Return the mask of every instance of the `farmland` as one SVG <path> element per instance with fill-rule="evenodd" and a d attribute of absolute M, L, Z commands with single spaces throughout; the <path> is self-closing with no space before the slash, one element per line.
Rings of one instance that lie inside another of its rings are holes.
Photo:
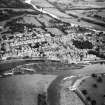
<path fill-rule="evenodd" d="M 72 1 L 74 0 L 69 1 L 69 0 L 64 1 L 62 0 L 42 0 L 41 4 L 42 3 L 43 4 L 45 2 L 49 3 L 47 5 L 47 7 L 40 4 L 40 6 L 37 1 L 38 0 L 32 0 L 32 3 L 36 5 L 39 5 L 40 9 L 42 6 L 43 10 L 48 11 L 48 12 L 53 14 L 61 18 L 62 20 L 72 23 L 72 22 L 76 24 L 79 24 L 86 27 L 92 27 L 96 29 L 97 29 L 101 30 L 100 29 L 104 30 L 104 27 L 103 27 L 105 23 L 104 23 L 103 19 L 104 17 L 102 16 L 104 13 L 105 8 L 105 4 L 104 0 L 103 2 L 97 2 L 94 0 L 91 1 L 87 0 L 81 1 L 83 0 L 78 1 L 80 0 L 75 1 L 77 0 Z M 95 15 L 96 13 L 99 17 L 100 14 L 101 16 L 101 17 L 99 20 L 99 18 L 97 19 Z M 84 25 L 87 24 L 87 26 Z M 77 22 L 80 21 L 82 22 Z"/>
<path fill-rule="evenodd" d="M 22 75 L 22 71 L 21 74 L 16 74 L 9 76 L 1 77 L 0 80 L 1 85 L 0 86 L 0 101 L 1 105 L 5 105 L 12 104 L 18 105 L 16 104 L 30 105 L 28 104 L 34 105 L 32 104 L 38 105 L 39 102 L 37 101 L 41 98 L 38 98 L 40 94 L 41 96 L 43 93 L 45 97 L 46 92 L 48 87 L 51 83 L 57 76 L 57 69 L 55 71 L 54 64 L 57 64 L 57 65 L 56 66 L 60 67 L 60 69 L 58 75 L 64 73 L 66 77 L 67 73 L 69 76 L 74 75 L 88 75 L 95 72 L 96 73 L 104 73 L 104 69 L 105 65 L 93 65 L 88 66 L 85 68 L 81 69 L 77 69 L 73 70 L 74 69 L 70 66 L 69 65 L 69 70 L 64 70 L 64 66 L 62 66 L 53 61 L 52 63 L 46 62 L 47 65 L 41 63 L 43 62 L 40 61 L 35 63 L 21 66 L 21 71 L 25 70 L 25 71 Z M 28 71 L 27 73 L 28 68 L 32 69 L 34 66 L 34 69 L 35 73 L 30 74 L 31 71 Z M 66 104 L 70 103 L 70 100 L 65 99 L 64 101 L 66 101 Z M 47 70 L 51 70 L 52 71 L 51 69 L 53 69 L 53 72 L 46 73 Z M 68 98 L 72 98 L 71 94 L 65 97 Z M 38 69 L 38 70 L 36 73 L 37 66 L 40 65 Z M 42 100 L 41 103 L 45 102 L 45 100 Z M 63 70 L 61 73 L 61 69 Z M 16 69 L 15 74 L 17 71 Z M 39 68 L 43 68 L 41 69 L 39 69 Z M 101 70 L 101 71 L 98 70 L 102 69 Z"/>

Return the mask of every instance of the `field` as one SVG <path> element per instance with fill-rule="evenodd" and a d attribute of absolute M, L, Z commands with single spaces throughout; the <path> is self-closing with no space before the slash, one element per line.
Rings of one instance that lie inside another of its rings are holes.
<path fill-rule="evenodd" d="M 104 30 L 105 24 L 105 22 L 103 20 L 104 16 L 103 16 L 105 8 L 105 2 L 103 1 L 104 2 L 98 1 L 98 2 L 94 0 L 90 1 L 91 0 L 83 0 L 85 1 L 79 0 L 69 0 L 71 1 L 67 0 L 66 1 L 62 0 L 42 0 L 42 5 L 40 4 L 38 4 L 37 0 L 32 0 L 32 3 L 35 5 L 39 5 L 40 9 L 42 6 L 43 10 L 48 11 L 48 12 L 57 16 L 63 20 L 63 21 L 67 20 L 66 21 L 71 23 L 80 24 L 82 26 L 89 27 L 97 29 L 101 30 L 100 29 Z M 47 7 L 43 5 L 44 2 L 48 2 Z M 96 18 L 95 14 L 98 14 L 96 15 L 101 16 L 99 20 L 99 18 Z M 89 11 L 88 13 L 86 12 Z M 82 13 L 81 11 L 82 9 Z"/>
<path fill-rule="evenodd" d="M 46 93 L 48 87 L 51 83 L 57 76 L 59 74 L 63 75 L 62 74 L 66 76 L 68 74 L 69 76 L 74 75 L 79 75 L 84 76 L 82 75 L 87 75 L 91 74 L 95 72 L 96 73 L 105 73 L 104 69 L 105 65 L 104 64 L 102 65 L 98 64 L 92 65 L 83 65 L 87 67 L 83 68 L 83 66 L 77 69 L 76 70 L 76 66 L 78 67 L 78 65 L 72 65 L 71 66 L 67 65 L 66 66 L 68 66 L 69 70 L 65 70 L 65 66 L 60 67 L 62 66 L 60 64 L 54 61 L 49 63 L 49 61 L 45 63 L 40 61 L 37 62 L 33 61 L 36 63 L 28 64 L 24 65 L 20 67 L 22 70 L 23 66 L 26 70 L 31 67 L 31 69 L 34 68 L 35 72 L 36 73 L 29 74 L 29 72 L 28 72 L 24 74 L 19 74 L 11 76 L 7 76 L 0 78 L 0 104 L 3 105 L 13 104 L 14 105 L 21 105 L 19 104 L 26 105 L 40 105 L 38 96 Z M 70 101 L 66 99 L 66 104 L 70 104 Z M 67 95 L 68 99 L 73 97 L 71 95 Z M 57 67 L 57 68 L 54 68 L 54 63 Z M 57 73 L 57 69 L 58 68 L 61 68 L 58 71 Z M 50 70 L 52 71 L 47 72 L 45 71 Z M 38 67 L 38 71 L 36 70 Z M 45 101 L 44 99 L 42 102 Z M 80 103 L 77 104 L 80 105 Z M 75 68 L 74 70 L 72 69 Z M 42 103 L 41 105 L 43 105 Z M 38 66 L 39 65 L 41 66 Z M 64 100 L 65 102 L 65 99 Z"/>
<path fill-rule="evenodd" d="M 62 20 L 66 22 L 72 23 L 87 27 L 88 28 L 92 28 L 100 30 L 104 30 L 105 24 L 105 15 L 104 17 L 105 11 L 105 3 L 104 1 L 92 0 L 93 1 L 87 0 L 83 0 L 85 1 L 79 0 L 69 0 L 71 1 L 67 0 L 66 1 L 62 0 L 57 0 L 59 1 L 53 0 L 41 0 L 40 2 L 37 0 L 32 0 L 31 3 L 35 5 L 35 6 L 39 8 L 44 8 L 42 9 L 54 15 L 59 17 Z M 32 7 L 27 4 L 28 5 L 25 5 L 21 4 L 21 7 L 19 8 L 24 8 L 24 6 L 27 10 Z M 15 6 L 16 4 L 14 6 L 14 7 L 10 7 L 9 5 L 4 6 L 4 8 L 8 8 L 6 7 L 13 8 L 18 8 L 16 7 Z M 1 3 L 1 8 L 3 8 L 4 2 Z M 10 4 L 16 2 L 11 1 Z"/>
<path fill-rule="evenodd" d="M 22 104 L 23 105 L 39 105 L 38 102 L 38 95 L 41 94 L 46 93 L 48 87 L 52 81 L 56 78 L 58 74 L 60 74 L 64 73 L 69 72 L 69 69 L 74 69 L 83 67 L 84 66 L 76 65 L 71 65 L 64 64 L 58 61 L 42 60 L 41 59 L 33 60 L 28 59 L 26 60 L 17 60 L 7 61 L 3 63 L 3 61 L 0 65 L 0 70 L 1 74 L 0 83 L 1 83 L 0 88 L 0 104 L 3 105 L 8 105 L 8 103 L 11 104 L 18 105 Z M 5 75 L 5 73 L 11 73 L 11 68 L 14 72 L 14 75 Z M 70 74 L 71 76 L 73 73 L 73 71 L 71 71 Z M 32 72 L 29 70 L 34 70 L 34 72 Z M 19 69 L 21 69 L 21 72 L 20 71 L 18 72 Z M 23 74 L 22 72 L 23 70 L 24 72 Z M 10 72 L 8 71 L 9 69 L 10 71 Z M 14 68 L 16 69 L 12 69 Z M 27 71 L 28 69 L 29 71 Z M 31 72 L 31 74 L 29 73 Z M 42 103 L 41 105 L 43 105 Z"/>
<path fill-rule="evenodd" d="M 10 104 L 11 105 L 11 104 L 16 105 L 37 105 L 38 99 L 37 101 L 38 97 L 38 94 L 44 94 L 42 93 L 46 92 L 47 89 L 46 89 L 51 82 L 56 76 L 48 75 L 44 75 L 36 74 L 30 75 L 26 74 L 28 75 L 20 75 L 7 78 L 4 78 L 0 79 L 0 84 L 1 82 L 0 89 L 0 104 L 2 105 L 6 105 Z"/>

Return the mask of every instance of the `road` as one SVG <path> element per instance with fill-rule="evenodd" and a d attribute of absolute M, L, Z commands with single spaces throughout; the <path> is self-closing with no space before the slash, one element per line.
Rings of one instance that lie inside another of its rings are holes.
<path fill-rule="evenodd" d="M 32 0 L 26 0 L 25 2 L 33 6 L 34 9 L 35 7 L 35 10 L 39 10 L 38 11 L 49 15 L 54 18 L 59 19 L 58 17 L 46 11 L 45 11 L 41 8 L 37 8 L 36 5 L 35 5 L 30 1 Z"/>

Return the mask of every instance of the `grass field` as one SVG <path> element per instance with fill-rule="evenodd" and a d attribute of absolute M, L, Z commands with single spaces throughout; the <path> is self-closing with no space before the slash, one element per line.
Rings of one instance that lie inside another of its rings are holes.
<path fill-rule="evenodd" d="M 93 73 L 105 73 L 105 69 L 104 71 L 105 65 L 98 65 L 100 64 L 95 65 L 91 65 L 91 64 L 88 66 L 84 65 L 86 66 L 85 68 L 77 69 L 75 67 L 77 66 L 75 64 L 74 68 L 76 69 L 73 70 L 72 64 L 70 67 L 69 65 L 69 70 L 65 70 L 64 66 L 61 67 L 61 64 L 60 64 L 56 62 L 51 63 L 47 62 L 45 66 L 45 62 L 43 62 L 43 63 L 39 61 L 40 62 L 34 63 L 33 66 L 35 71 L 38 66 L 36 65 L 39 65 L 40 68 L 42 67 L 42 69 L 40 69 L 38 68 L 40 70 L 38 73 L 38 71 L 34 74 L 33 74 L 15 75 L 7 77 L 0 78 L 0 105 L 6 105 L 10 104 L 15 105 L 39 105 L 37 104 L 38 100 L 38 95 L 41 94 L 46 93 L 47 89 L 50 84 L 58 75 L 58 74 L 64 77 L 74 75 L 81 75 L 79 76 L 89 75 Z M 70 100 L 63 98 L 62 102 L 67 103 L 67 105 L 70 104 Z M 58 69 L 54 68 L 54 64 L 60 68 L 59 72 L 57 74 L 56 70 Z M 68 95 L 66 97 L 71 99 L 72 101 L 72 96 L 67 92 Z M 31 67 L 29 66 L 33 64 L 31 64 L 29 64 L 27 65 L 22 67 L 30 68 Z M 43 70 L 44 72 L 49 69 L 49 70 L 50 73 L 46 72 L 47 73 L 43 74 Z M 53 68 L 53 72 L 52 70 L 51 68 Z M 64 95 L 63 92 L 62 95 Z M 77 104 L 80 105 L 80 103 Z M 62 73 L 61 71 L 62 68 Z M 39 73 L 41 74 L 36 74 Z"/>

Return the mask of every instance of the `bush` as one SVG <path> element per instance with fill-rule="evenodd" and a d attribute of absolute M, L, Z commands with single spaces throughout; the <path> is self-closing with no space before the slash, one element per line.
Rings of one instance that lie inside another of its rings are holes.
<path fill-rule="evenodd" d="M 87 41 L 83 41 L 73 40 L 73 46 L 74 44 L 76 48 L 77 47 L 79 49 L 92 49 L 93 47 L 92 43 L 86 40 Z"/>

